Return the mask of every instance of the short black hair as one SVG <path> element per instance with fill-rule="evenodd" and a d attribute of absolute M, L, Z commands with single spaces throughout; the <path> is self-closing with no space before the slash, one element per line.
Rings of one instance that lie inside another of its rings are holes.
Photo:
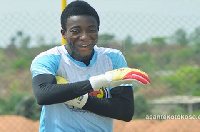
<path fill-rule="evenodd" d="M 91 16 L 95 18 L 97 22 L 98 26 L 98 28 L 99 30 L 100 22 L 99 16 L 96 11 L 91 5 L 84 1 L 79 0 L 75 0 L 77 1 L 74 1 L 67 5 L 63 11 L 61 15 L 61 25 L 62 29 L 66 31 L 66 27 L 67 19 L 72 16 L 82 15 Z"/>

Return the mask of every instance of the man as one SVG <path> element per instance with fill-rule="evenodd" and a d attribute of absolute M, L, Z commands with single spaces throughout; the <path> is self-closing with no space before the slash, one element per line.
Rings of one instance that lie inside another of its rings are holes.
<path fill-rule="evenodd" d="M 120 51 L 108 48 L 100 48 L 96 46 L 98 39 L 98 32 L 100 23 L 98 15 L 94 8 L 84 1 L 74 1 L 69 4 L 62 13 L 61 18 L 61 24 L 62 28 L 61 32 L 63 37 L 67 40 L 67 44 L 62 46 L 57 46 L 38 55 L 33 61 L 31 65 L 33 91 L 39 105 L 43 105 L 40 121 L 40 132 L 83 132 L 81 131 L 90 132 L 111 132 L 113 128 L 113 119 L 117 119 L 125 121 L 131 121 L 134 111 L 134 102 L 132 84 L 134 80 L 145 84 L 150 82 L 147 74 L 139 70 L 128 68 L 125 59 Z M 65 84 L 59 84 L 59 77 L 64 80 Z"/>

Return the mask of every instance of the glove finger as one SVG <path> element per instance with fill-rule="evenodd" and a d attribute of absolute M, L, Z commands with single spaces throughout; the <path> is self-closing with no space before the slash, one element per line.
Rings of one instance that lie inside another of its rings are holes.
<path fill-rule="evenodd" d="M 133 71 L 129 72 L 129 73 L 125 75 L 123 79 L 138 79 L 140 80 L 138 81 L 143 80 L 144 84 L 148 84 L 147 83 L 147 82 L 150 83 L 151 83 L 151 82 L 150 78 L 146 75 L 140 72 Z M 146 82 L 146 83 L 145 83 L 145 82 Z"/>
<path fill-rule="evenodd" d="M 131 75 L 127 77 L 129 81 L 130 80 L 135 80 L 143 84 L 147 84 L 148 82 L 146 79 L 140 76 L 132 74 L 133 75 Z"/>
<path fill-rule="evenodd" d="M 120 86 L 122 84 L 132 84 L 133 80 L 129 79 L 131 80 L 128 79 L 126 80 L 120 80 L 111 82 L 110 85 L 112 87 Z"/>

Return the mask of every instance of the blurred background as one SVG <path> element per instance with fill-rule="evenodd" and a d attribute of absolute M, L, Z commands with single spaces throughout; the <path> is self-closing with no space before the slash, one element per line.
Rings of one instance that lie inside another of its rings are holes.
<path fill-rule="evenodd" d="M 198 125 L 190 126 L 200 122 L 194 122 L 194 120 L 189 120 L 189 115 L 197 118 L 200 114 L 200 32 L 200 0 L 110 0 L 85 0 L 89 3 L 96 9 L 100 17 L 100 26 L 98 46 L 116 48 L 122 51 L 127 61 L 129 67 L 141 69 L 149 74 L 152 81 L 152 85 L 144 86 L 139 85 L 134 87 L 135 101 L 135 114 L 133 118 L 134 125 L 127 125 L 125 130 L 125 125 L 121 122 L 116 122 L 114 126 L 114 131 L 141 131 L 149 130 L 154 131 L 158 130 L 167 131 L 173 130 L 180 131 L 195 131 L 199 130 Z M 18 130 L 21 132 L 26 131 L 34 132 L 38 131 L 39 118 L 41 109 L 41 106 L 37 105 L 32 92 L 30 66 L 31 62 L 39 53 L 55 46 L 61 45 L 60 23 L 61 5 L 61 0 L 0 0 L 0 91 L 0 131 L 5 132 L 9 132 Z M 187 120 L 178 120 L 182 123 L 175 122 L 171 123 L 172 120 L 165 120 L 154 116 L 156 115 L 171 115 L 172 117 L 176 115 L 183 115 L 188 118 Z M 66 0 L 69 3 L 73 0 Z M 159 128 L 158 123 L 162 123 Z M 157 128 L 153 128 L 156 124 Z"/>

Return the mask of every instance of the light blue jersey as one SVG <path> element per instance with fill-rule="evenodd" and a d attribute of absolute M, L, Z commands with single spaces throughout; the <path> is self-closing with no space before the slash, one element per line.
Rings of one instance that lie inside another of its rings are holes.
<path fill-rule="evenodd" d="M 96 46 L 94 47 L 95 51 L 91 61 L 89 65 L 87 66 L 82 62 L 74 60 L 68 53 L 64 46 L 57 46 L 40 54 L 34 59 L 32 63 L 31 68 L 32 77 L 36 76 L 40 74 L 51 74 L 55 76 L 59 75 L 65 78 L 69 83 L 74 82 L 80 81 L 87 80 L 92 76 L 103 74 L 107 71 L 124 67 L 128 67 L 124 57 L 120 51 L 115 49 L 107 48 L 100 48 Z M 113 126 L 113 119 L 95 114 L 91 112 L 71 106 L 64 103 L 60 103 L 56 104 L 48 105 L 43 105 L 40 120 L 40 132 L 112 132 Z M 111 95 L 109 93 L 109 88 L 107 88 L 108 92 L 108 98 L 111 98 Z"/>

